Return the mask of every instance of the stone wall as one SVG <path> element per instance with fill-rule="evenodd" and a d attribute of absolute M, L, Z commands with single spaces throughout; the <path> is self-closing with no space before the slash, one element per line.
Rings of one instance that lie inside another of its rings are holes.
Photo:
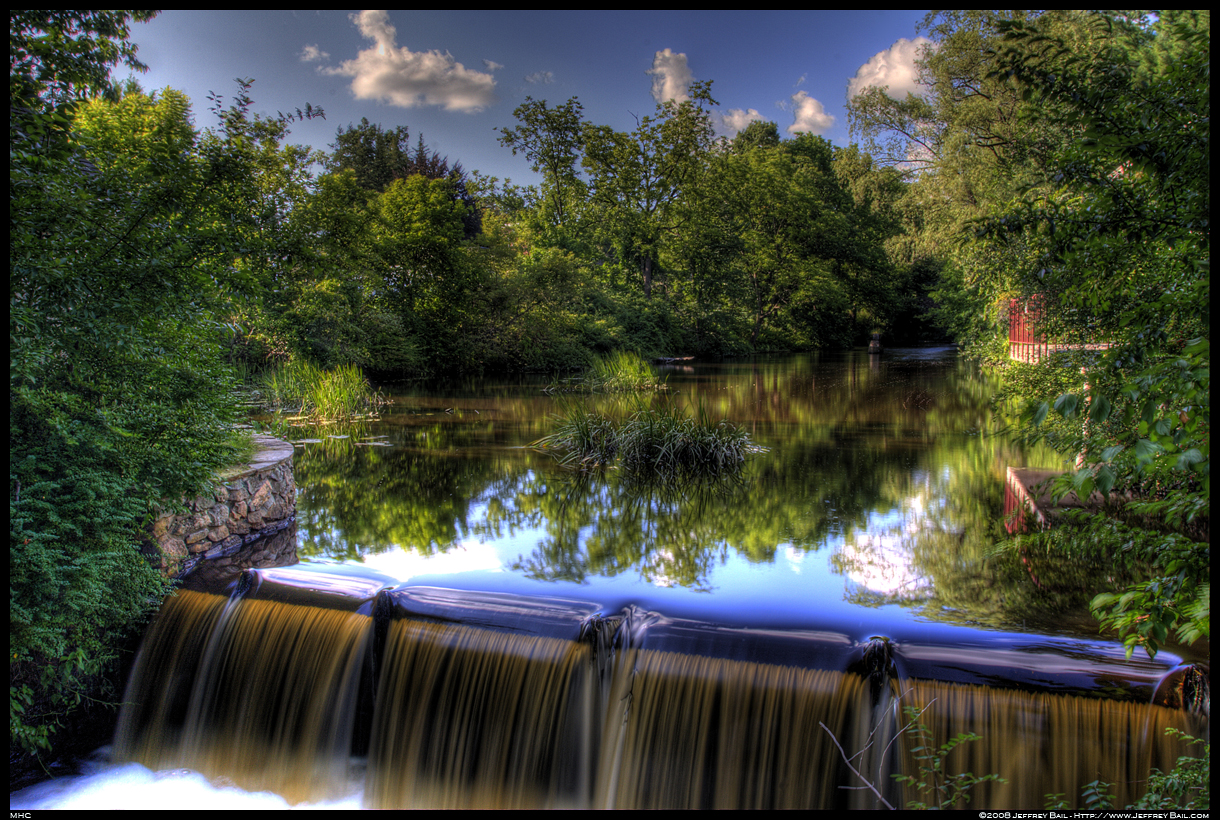
<path fill-rule="evenodd" d="M 293 446 L 287 442 L 267 436 L 255 436 L 254 440 L 259 449 L 248 465 L 221 473 L 212 495 L 200 496 L 186 503 L 186 513 L 165 513 L 154 522 L 150 537 L 143 550 L 165 576 L 179 576 L 190 570 L 201 560 L 212 560 L 232 555 L 244 545 L 278 532 L 295 522 L 295 484 L 292 467 Z"/>

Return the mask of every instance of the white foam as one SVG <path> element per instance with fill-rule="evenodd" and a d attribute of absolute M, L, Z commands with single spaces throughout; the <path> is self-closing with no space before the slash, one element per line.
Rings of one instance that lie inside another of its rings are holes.
<path fill-rule="evenodd" d="M 10 794 L 10 810 L 57 809 L 120 809 L 124 810 L 225 809 L 257 810 L 262 809 L 361 809 L 361 794 L 354 794 L 341 800 L 291 805 L 282 797 L 271 792 L 249 792 L 232 785 L 210 781 L 200 773 L 184 769 L 155 772 L 135 762 L 116 766 L 105 765 L 92 773 L 56 778 Z"/>

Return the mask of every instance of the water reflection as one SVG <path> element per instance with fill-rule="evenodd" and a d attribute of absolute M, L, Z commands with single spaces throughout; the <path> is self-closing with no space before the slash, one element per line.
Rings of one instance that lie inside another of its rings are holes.
<path fill-rule="evenodd" d="M 624 402 L 675 401 L 742 425 L 769 452 L 750 461 L 736 481 L 675 489 L 635 484 L 616 471 L 574 473 L 527 446 L 550 431 L 563 399 L 542 393 L 547 381 L 469 382 L 441 392 L 402 392 L 382 422 L 302 431 L 296 459 L 300 553 L 303 559 L 366 563 L 399 578 L 460 578 L 464 585 L 520 591 L 567 584 L 612 589 L 621 596 L 663 590 L 743 602 L 762 593 L 766 607 L 835 609 L 857 613 L 903 608 L 905 618 L 1004 627 L 1063 626 L 1063 611 L 1078 610 L 1095 581 L 1089 568 L 1040 568 L 1036 579 L 1021 556 L 994 554 L 1002 535 L 1003 477 L 1007 465 L 1056 466 L 1049 454 L 1022 452 L 1004 436 L 991 405 L 994 383 L 946 349 L 760 359 L 689 365 L 669 370 L 667 397 L 588 399 L 603 413 L 623 412 Z"/>

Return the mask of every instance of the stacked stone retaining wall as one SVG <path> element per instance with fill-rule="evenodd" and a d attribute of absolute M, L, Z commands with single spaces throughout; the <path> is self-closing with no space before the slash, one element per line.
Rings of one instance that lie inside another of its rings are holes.
<path fill-rule="evenodd" d="M 201 561 L 222 559 L 237 552 L 242 546 L 284 530 L 295 522 L 295 484 L 292 466 L 293 447 L 290 443 L 267 436 L 255 436 L 254 440 L 259 449 L 248 465 L 227 471 L 220 475 L 212 493 L 186 502 L 186 512 L 167 512 L 155 521 L 144 549 L 150 559 L 167 577 L 183 575 Z"/>

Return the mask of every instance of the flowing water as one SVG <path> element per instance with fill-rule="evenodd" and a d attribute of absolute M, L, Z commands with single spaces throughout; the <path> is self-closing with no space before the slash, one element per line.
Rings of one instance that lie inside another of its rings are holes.
<path fill-rule="evenodd" d="M 1126 661 L 1120 645 L 1100 640 L 1083 604 L 1114 569 L 996 548 L 1004 536 L 1004 476 L 1007 466 L 1056 466 L 1055 456 L 1013 446 L 990 407 L 993 383 L 944 349 L 682 365 L 666 369 L 668 390 L 645 395 L 585 397 L 543 390 L 545 381 L 475 382 L 440 391 L 401 393 L 380 422 L 301 430 L 294 468 L 299 488 L 296 565 L 253 568 L 240 578 L 202 568 L 164 608 L 140 652 L 110 762 L 90 776 L 42 785 L 10 805 L 134 805 L 168 781 L 179 795 L 198 789 L 208 800 L 391 807 L 869 807 L 924 798 L 892 776 L 918 773 L 915 735 L 904 707 L 914 707 L 937 745 L 965 731 L 979 734 L 948 757 L 946 769 L 1005 777 L 977 787 L 971 808 L 1040 808 L 1048 792 L 1070 796 L 1100 775 L 1131 801 L 1153 765 L 1168 769 L 1187 747 L 1163 736 L 1166 726 L 1205 734 L 1207 719 L 1176 704 L 1206 646 Z M 666 402 L 739 424 L 765 449 L 729 480 L 680 486 L 643 482 L 613 469 L 576 473 L 527 445 L 553 430 L 554 415 L 585 406 L 621 416 Z"/>

